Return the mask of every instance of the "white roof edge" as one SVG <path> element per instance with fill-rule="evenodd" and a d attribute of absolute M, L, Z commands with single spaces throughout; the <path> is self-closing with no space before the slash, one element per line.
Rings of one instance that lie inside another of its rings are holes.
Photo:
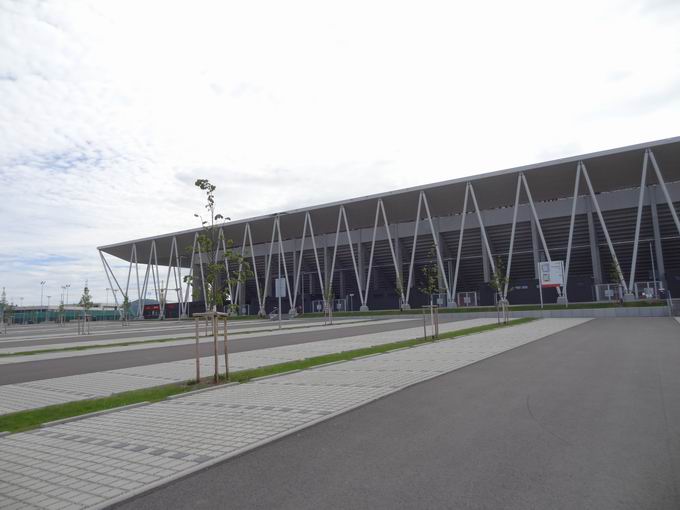
<path fill-rule="evenodd" d="M 680 142 L 680 136 L 667 138 L 610 149 L 603 150 L 575 156 L 571 156 L 499 170 L 487 172 L 480 174 L 458 178 L 368 195 L 285 211 L 275 212 L 259 216 L 242 219 L 228 222 L 230 226 L 268 219 L 281 215 L 296 214 L 323 208 L 340 206 L 366 200 L 374 200 L 399 194 L 430 189 L 462 182 L 473 181 L 514 173 L 526 171 L 573 162 L 601 157 L 663 145 Z M 200 227 L 181 231 L 177 231 L 154 236 L 121 242 L 97 247 L 98 251 L 119 246 L 156 240 L 168 237 L 201 231 Z"/>

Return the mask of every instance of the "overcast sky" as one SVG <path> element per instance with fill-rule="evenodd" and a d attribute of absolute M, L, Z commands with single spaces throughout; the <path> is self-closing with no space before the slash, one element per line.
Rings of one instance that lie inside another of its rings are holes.
<path fill-rule="evenodd" d="M 304 1 L 58 1 L 0 0 L 0 285 L 15 302 L 39 303 L 41 279 L 53 305 L 59 298 L 61 285 L 72 284 L 70 297 L 78 297 L 87 278 L 96 300 L 104 300 L 107 285 L 95 246 L 197 226 L 193 213 L 201 209 L 202 199 L 192 182 L 202 176 L 216 183 L 219 210 L 235 219 L 673 136 L 680 133 L 680 0 L 601 0 L 486 2 Z"/>

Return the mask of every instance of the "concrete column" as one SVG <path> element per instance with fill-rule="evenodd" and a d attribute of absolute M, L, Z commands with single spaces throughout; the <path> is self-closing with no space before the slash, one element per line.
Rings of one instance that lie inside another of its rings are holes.
<path fill-rule="evenodd" d="M 323 249 L 322 254 L 323 273 L 323 277 L 324 285 L 329 289 L 332 285 L 332 279 L 333 275 L 330 273 L 333 248 L 329 248 L 328 235 L 324 235 Z"/>
<path fill-rule="evenodd" d="M 272 276 L 277 276 L 276 271 L 274 267 L 270 268 L 270 274 L 268 279 L 267 277 L 264 283 L 263 294 L 264 299 L 270 295 L 271 286 L 271 282 Z M 264 255 L 264 260 L 265 274 L 266 270 L 270 258 L 267 252 Z M 271 257 L 272 263 L 277 261 L 274 255 Z"/>
<path fill-rule="evenodd" d="M 648 193 L 652 218 L 654 237 L 654 243 L 655 259 L 657 278 L 659 280 L 667 287 L 662 247 L 658 217 L 657 204 L 658 202 L 656 189 L 656 185 L 654 186 L 648 186 Z"/>
<path fill-rule="evenodd" d="M 454 269 L 453 260 L 450 259 L 446 261 L 446 262 L 448 273 L 449 285 L 449 289 L 451 289 L 452 291 L 453 285 L 453 279 Z M 454 301 L 455 300 L 455 296 L 453 296 Z"/>
<path fill-rule="evenodd" d="M 451 256 L 446 245 L 444 241 L 443 236 L 439 233 L 439 218 L 437 218 L 436 227 L 438 231 L 435 233 L 439 247 L 441 257 L 443 261 Z M 447 276 L 445 271 L 444 274 L 439 274 L 439 282 L 438 282 L 440 289 L 444 292 L 446 288 L 445 280 Z M 448 269 L 449 277 L 449 285 L 452 272 L 450 264 L 444 269 Z"/>
<path fill-rule="evenodd" d="M 483 274 L 484 282 L 489 282 L 491 278 L 491 270 L 490 266 L 489 259 L 485 243 L 483 237 L 481 239 L 481 252 L 483 268 Z"/>
<path fill-rule="evenodd" d="M 297 281 L 297 275 L 298 277 L 297 270 L 298 265 L 297 246 L 297 240 L 293 240 L 292 253 L 293 267 L 293 271 L 291 276 L 292 280 L 291 281 L 291 291 L 294 291 L 295 282 Z"/>
<path fill-rule="evenodd" d="M 541 260 L 539 248 L 539 241 L 538 234 L 534 218 L 532 215 L 530 222 L 531 230 L 532 246 L 532 250 L 534 266 L 534 271 L 535 275 L 534 278 L 539 279 L 538 268 L 538 264 Z"/>
<path fill-rule="evenodd" d="M 357 242 L 357 265 L 362 288 L 365 292 L 366 276 L 366 261 L 364 245 L 362 242 Z"/>
<path fill-rule="evenodd" d="M 239 295 L 239 304 L 242 305 L 247 304 L 246 301 L 246 285 L 244 281 L 240 286 Z"/>
<path fill-rule="evenodd" d="M 589 241 L 591 253 L 592 267 L 592 272 L 594 276 L 594 284 L 602 284 L 602 277 L 601 264 L 597 239 L 594 225 L 592 201 L 592 198 L 586 198 L 586 205 L 588 225 L 589 235 Z"/>
<path fill-rule="evenodd" d="M 345 271 L 343 270 L 339 270 L 339 294 L 340 298 L 344 298 L 346 294 L 345 283 Z"/>
<path fill-rule="evenodd" d="M 401 238 L 397 237 L 395 239 L 395 253 L 398 269 L 399 267 L 399 275 L 401 279 L 402 284 L 404 287 L 404 294 L 406 290 L 405 288 L 406 284 L 404 276 L 403 246 L 403 242 Z"/>

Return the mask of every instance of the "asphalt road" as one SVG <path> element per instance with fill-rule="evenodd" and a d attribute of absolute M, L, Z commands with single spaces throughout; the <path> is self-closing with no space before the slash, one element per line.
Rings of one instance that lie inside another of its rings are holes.
<path fill-rule="evenodd" d="M 668 318 L 618 318 L 593 321 L 420 384 L 183 479 L 119 506 L 126 509 L 205 508 L 281 509 L 356 508 L 387 509 L 411 508 L 518 509 L 680 509 L 680 325 Z"/>
<path fill-rule="evenodd" d="M 132 322 L 129 327 L 124 328 L 118 323 L 110 321 L 101 325 L 93 323 L 91 334 L 78 336 L 76 332 L 76 325 L 71 323 L 62 328 L 54 327 L 41 329 L 37 327 L 28 332 L 22 331 L 22 326 L 13 326 L 9 335 L 0 336 L 0 348 L 8 348 L 15 347 L 28 348 L 38 346 L 49 348 L 51 344 L 61 344 L 72 343 L 76 347 L 78 343 L 111 340 L 125 341 L 133 337 L 142 338 L 152 336 L 159 338 L 187 337 L 192 335 L 194 330 L 193 321 L 163 321 Z M 236 320 L 230 323 L 229 327 L 232 332 L 257 329 L 261 330 L 272 329 L 276 327 L 276 322 L 265 320 L 240 321 Z M 284 320 L 284 327 L 299 326 L 322 325 L 324 320 L 299 318 L 292 321 Z M 374 320 L 368 316 L 365 320 Z"/>
<path fill-rule="evenodd" d="M 78 356 L 0 365 L 0 385 L 39 380 L 56 377 L 116 369 L 158 363 L 188 359 L 195 355 L 195 347 L 193 343 L 180 345 L 97 354 L 94 348 L 87 356 Z M 376 320 L 361 326 L 344 326 L 337 324 L 322 330 L 308 331 L 301 329 L 275 335 L 263 336 L 253 332 L 245 338 L 230 340 L 230 352 L 240 352 L 279 346 L 296 344 L 385 331 L 391 331 L 418 326 L 422 324 L 421 318 L 405 321 L 386 323 Z M 212 343 L 201 343 L 199 348 L 202 356 L 212 355 Z M 440 322 L 447 322 L 453 318 L 442 318 Z"/>

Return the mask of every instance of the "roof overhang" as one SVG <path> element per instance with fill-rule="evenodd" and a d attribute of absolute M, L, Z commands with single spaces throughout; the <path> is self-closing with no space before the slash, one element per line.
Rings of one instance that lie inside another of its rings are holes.
<path fill-rule="evenodd" d="M 301 237 L 306 212 L 311 214 L 315 234 L 335 233 L 339 206 L 344 204 L 351 229 L 373 227 L 377 200 L 382 198 L 390 224 L 415 220 L 420 191 L 425 191 L 433 218 L 461 214 L 467 181 L 473 184 L 480 209 L 484 210 L 508 207 L 514 204 L 517 175 L 521 172 L 525 174 L 535 202 L 551 201 L 572 196 L 577 163 L 583 160 L 596 193 L 608 192 L 639 187 L 644 151 L 651 147 L 666 182 L 680 181 L 680 136 L 635 145 L 466 177 L 299 209 L 229 222 L 223 228 L 227 239 L 232 239 L 237 246 L 241 244 L 245 225 L 249 223 L 254 244 L 270 242 L 273 217 L 280 215 L 282 237 L 286 239 Z M 98 247 L 102 252 L 130 261 L 132 244 L 136 244 L 139 262 L 148 260 L 151 242 L 157 241 L 159 264 L 167 264 L 172 237 L 176 237 L 180 251 L 192 245 L 195 233 L 202 229 L 198 228 Z M 650 165 L 647 175 L 648 185 L 658 182 Z M 584 194 L 587 190 L 582 183 L 579 194 Z"/>

